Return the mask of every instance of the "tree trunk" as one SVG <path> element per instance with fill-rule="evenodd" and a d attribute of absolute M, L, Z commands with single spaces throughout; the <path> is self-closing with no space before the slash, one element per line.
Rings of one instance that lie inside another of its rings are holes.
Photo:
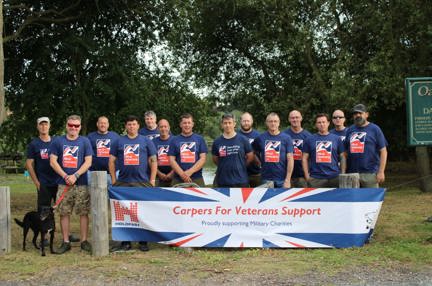
<path fill-rule="evenodd" d="M 430 168 L 429 155 L 427 147 L 423 146 L 420 146 L 416 147 L 416 155 L 417 169 L 420 176 L 420 188 L 422 192 L 432 192 L 432 178 L 430 175 Z"/>
<path fill-rule="evenodd" d="M 0 35 L 1 33 L 0 40 L 0 125 L 3 123 L 6 117 L 5 99 L 4 80 L 4 62 L 3 41 L 3 2 L 4 1 L 0 0 Z"/>

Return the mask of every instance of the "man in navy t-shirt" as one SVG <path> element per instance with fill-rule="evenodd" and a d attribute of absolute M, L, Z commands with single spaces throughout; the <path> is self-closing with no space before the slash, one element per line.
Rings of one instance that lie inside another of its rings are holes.
<path fill-rule="evenodd" d="M 347 155 L 347 173 L 360 173 L 360 186 L 367 188 L 377 188 L 379 184 L 384 182 L 385 178 L 385 170 L 387 159 L 387 142 L 381 129 L 376 125 L 368 121 L 369 114 L 364 104 L 356 104 L 352 110 L 354 122 L 354 125 L 350 126 L 346 135 L 345 143 L 345 147 Z"/>
<path fill-rule="evenodd" d="M 152 141 L 155 146 L 157 153 L 157 161 L 158 165 L 157 176 L 157 186 L 162 187 L 170 187 L 172 183 L 173 175 L 174 177 L 174 172 L 171 167 L 168 153 L 170 144 L 173 138 L 173 137 L 170 133 L 170 126 L 169 122 L 165 119 L 161 119 L 158 124 L 158 128 L 160 133 L 160 136 L 153 139 Z"/>
<path fill-rule="evenodd" d="M 37 128 L 39 135 L 38 137 L 33 139 L 27 147 L 27 154 L 26 167 L 33 182 L 37 190 L 37 203 L 38 211 L 40 211 L 42 206 L 51 206 L 51 203 L 56 200 L 57 188 L 57 175 L 51 167 L 49 158 L 50 152 L 50 147 L 52 140 L 51 136 L 49 135 L 50 125 L 50 121 L 48 117 L 41 117 L 37 119 Z"/>
<path fill-rule="evenodd" d="M 283 132 L 287 134 L 292 138 L 293 144 L 293 149 L 294 167 L 292 177 L 291 179 L 292 187 L 304 188 L 307 187 L 307 183 L 304 178 L 304 175 L 302 167 L 302 156 L 303 148 L 305 140 L 311 136 L 310 132 L 302 128 L 302 114 L 297 110 L 292 110 L 289 114 L 290 127 Z"/>
<path fill-rule="evenodd" d="M 318 131 L 319 132 L 306 139 L 303 149 L 302 164 L 305 178 L 308 183 L 309 187 L 317 188 L 326 187 L 332 187 L 337 188 L 339 185 L 339 181 L 338 177 L 340 173 L 345 173 L 346 165 L 343 142 L 339 136 L 330 133 L 328 130 L 330 122 L 327 114 L 321 113 L 315 117 L 315 125 Z"/>
<path fill-rule="evenodd" d="M 263 184 L 270 181 L 273 182 L 275 188 L 291 188 L 291 177 L 294 165 L 293 154 L 293 145 L 291 137 L 285 133 L 281 133 L 279 129 L 280 121 L 279 116 L 275 113 L 271 112 L 266 119 L 267 131 L 263 133 L 253 141 L 253 149 L 260 159 L 262 168 L 262 176 Z"/>
<path fill-rule="evenodd" d="M 70 216 L 74 208 L 75 213 L 80 216 L 80 229 L 81 249 L 86 251 L 91 252 L 91 244 L 87 241 L 89 221 L 88 214 L 90 211 L 90 195 L 87 183 L 87 171 L 91 165 L 93 152 L 89 140 L 85 137 L 79 135 L 81 128 L 81 118 L 77 115 L 72 115 L 67 118 L 66 131 L 66 135 L 55 138 L 51 146 L 50 165 L 59 176 L 57 180 L 58 185 L 57 202 L 64 195 L 58 206 L 60 214 L 60 222 L 62 230 L 63 242 L 57 253 L 63 253 L 71 249 L 69 238 L 70 233 Z"/>
<path fill-rule="evenodd" d="M 139 130 L 139 134 L 144 136 L 150 139 L 151 140 L 155 138 L 160 136 L 159 130 L 157 124 L 157 119 L 156 114 L 154 111 L 150 110 L 145 112 L 144 117 L 145 122 L 145 126 Z"/>
<path fill-rule="evenodd" d="M 342 138 L 340 139 L 344 142 L 345 140 L 347 129 L 344 124 L 346 119 L 345 118 L 344 112 L 341 110 L 335 110 L 332 115 L 332 121 L 335 128 L 330 130 L 330 133 L 334 134 Z"/>
<path fill-rule="evenodd" d="M 108 130 L 109 126 L 109 122 L 108 118 L 104 116 L 100 116 L 96 124 L 98 130 L 87 135 L 87 137 L 90 141 L 93 151 L 92 165 L 89 170 L 92 171 L 102 171 L 109 172 L 108 164 L 110 155 L 110 150 L 112 145 L 118 140 L 119 136 L 116 132 L 110 131 Z M 89 176 L 88 177 L 89 184 L 90 186 L 91 173 L 92 172 L 88 172 Z M 108 185 L 111 185 L 111 178 L 108 174 Z"/>
<path fill-rule="evenodd" d="M 249 185 L 248 181 L 247 166 L 249 164 L 254 160 L 254 156 L 251 145 L 246 137 L 239 135 L 235 132 L 235 117 L 231 114 L 223 114 L 221 123 L 223 131 L 223 134 L 215 140 L 212 146 L 213 162 L 217 165 L 216 178 L 216 183 L 217 187 L 248 187 Z"/>
<path fill-rule="evenodd" d="M 253 128 L 253 119 L 252 115 L 248 112 L 244 112 L 240 118 L 240 128 L 237 134 L 245 136 L 248 140 L 251 145 L 256 138 L 261 134 Z M 255 155 L 254 159 L 247 167 L 248 178 L 250 187 L 256 187 L 261 185 L 261 168 L 259 160 Z"/>
<path fill-rule="evenodd" d="M 206 161 L 206 155 L 208 151 L 207 146 L 202 136 L 197 134 L 193 133 L 193 129 L 194 123 L 192 114 L 182 114 L 180 123 L 181 133 L 173 138 L 169 148 L 170 165 L 175 172 L 176 173 L 173 180 L 173 185 L 180 183 L 194 183 L 199 186 L 203 186 L 205 185 L 202 174 L 202 169 Z"/>
<path fill-rule="evenodd" d="M 110 151 L 109 168 L 110 175 L 114 186 L 133 187 L 155 187 L 157 167 L 156 150 L 152 141 L 148 138 L 143 136 L 138 133 L 139 128 L 138 117 L 129 115 L 125 122 L 126 135 L 119 138 L 113 145 Z M 123 241 L 118 249 L 114 249 L 125 251 L 130 250 L 132 246 L 130 241 Z M 149 249 L 146 241 L 140 241 L 139 249 L 142 251 L 148 251 Z M 116 165 L 119 170 L 118 180 L 116 177 Z"/>

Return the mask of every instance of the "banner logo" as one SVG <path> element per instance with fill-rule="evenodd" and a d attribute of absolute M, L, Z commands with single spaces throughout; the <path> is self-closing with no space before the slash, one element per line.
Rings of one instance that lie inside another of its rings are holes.
<path fill-rule="evenodd" d="M 195 163 L 196 146 L 196 142 L 182 142 L 180 145 L 180 162 L 183 163 Z"/>
<path fill-rule="evenodd" d="M 64 144 L 63 149 L 62 166 L 66 168 L 78 168 L 78 154 L 79 146 L 71 146 L 65 145 Z"/>
<path fill-rule="evenodd" d="M 364 153 L 365 144 L 365 140 L 367 133 L 365 132 L 355 132 L 351 135 L 350 140 L 350 152 L 353 153 Z"/>
<path fill-rule="evenodd" d="M 158 154 L 157 152 L 158 164 L 160 166 L 170 166 L 169 158 L 168 154 L 169 150 L 169 145 L 158 145 Z"/>
<path fill-rule="evenodd" d="M 111 140 L 109 139 L 97 139 L 96 141 L 97 157 L 109 157 L 110 153 L 110 146 Z"/>
<path fill-rule="evenodd" d="M 303 139 L 293 139 L 294 154 L 293 155 L 294 160 L 302 160 L 302 153 Z"/>
<path fill-rule="evenodd" d="M 317 141 L 316 144 L 316 163 L 331 163 L 332 161 L 332 142 L 330 141 Z"/>
<path fill-rule="evenodd" d="M 277 141 L 267 140 L 265 142 L 265 162 L 276 163 L 278 163 L 280 159 L 280 153 L 281 141 Z"/>
<path fill-rule="evenodd" d="M 124 165 L 139 165 L 139 144 L 125 144 L 124 147 Z"/>
<path fill-rule="evenodd" d="M 49 159 L 49 154 L 48 149 L 40 149 L 40 155 L 41 159 Z"/>

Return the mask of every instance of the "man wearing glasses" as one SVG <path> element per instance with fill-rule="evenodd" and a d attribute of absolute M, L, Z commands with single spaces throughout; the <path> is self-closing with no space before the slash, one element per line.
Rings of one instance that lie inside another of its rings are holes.
<path fill-rule="evenodd" d="M 334 134 L 340 137 L 343 142 L 344 142 L 346 135 L 347 129 L 344 124 L 345 122 L 345 116 L 343 111 L 341 110 L 335 110 L 333 113 L 332 117 L 332 121 L 335 128 L 330 130 L 330 133 Z"/>
<path fill-rule="evenodd" d="M 61 254 L 71 250 L 71 245 L 69 240 L 70 230 L 70 216 L 74 207 L 76 214 L 80 216 L 80 227 L 81 249 L 91 253 L 91 244 L 87 241 L 89 221 L 88 214 L 90 210 L 90 196 L 88 188 L 87 171 L 91 165 L 93 152 L 90 142 L 87 138 L 79 135 L 81 128 L 81 118 L 77 115 L 72 115 L 67 118 L 66 131 L 66 135 L 55 138 L 51 146 L 50 165 L 59 176 L 57 180 L 58 186 L 57 201 L 63 197 L 58 207 L 63 238 L 63 241 L 57 253 Z"/>

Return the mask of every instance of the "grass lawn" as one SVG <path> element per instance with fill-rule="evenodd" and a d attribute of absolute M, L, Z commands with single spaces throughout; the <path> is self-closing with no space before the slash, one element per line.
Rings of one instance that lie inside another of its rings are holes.
<path fill-rule="evenodd" d="M 388 176 L 386 186 L 390 188 L 386 195 L 376 227 L 373 241 L 361 248 L 335 249 L 295 249 L 291 250 L 277 249 L 206 249 L 187 252 L 181 249 L 150 243 L 151 251 L 147 253 L 136 251 L 125 253 L 117 253 L 101 258 L 93 257 L 80 251 L 78 243 L 74 244 L 72 251 L 64 255 L 52 255 L 47 252 L 47 257 L 41 258 L 37 250 L 31 245 L 29 236 L 26 253 L 21 250 L 22 236 L 21 229 L 14 222 L 12 228 L 12 253 L 0 257 L 0 281 L 23 281 L 41 276 L 48 285 L 52 276 L 60 272 L 73 285 L 89 284 L 93 281 L 103 281 L 107 283 L 128 279 L 138 283 L 142 278 L 149 284 L 170 284 L 173 280 L 178 284 L 197 284 L 197 281 L 222 281 L 235 283 L 237 278 L 240 284 L 261 283 L 270 284 L 301 277 L 325 276 L 324 282 L 332 284 L 332 279 L 341 275 L 348 281 L 357 281 L 355 273 L 360 272 L 366 267 L 370 276 L 376 271 L 394 272 L 427 273 L 432 272 L 432 243 L 426 240 L 432 236 L 432 223 L 425 222 L 426 217 L 432 216 L 432 194 L 422 193 L 415 186 L 398 186 L 402 183 L 412 179 L 416 176 L 402 171 L 399 175 L 394 173 L 394 177 Z M 21 219 L 26 212 L 35 208 L 36 196 L 32 183 L 21 175 L 0 176 L 0 185 L 9 185 L 11 189 L 11 206 L 12 216 Z M 73 216 L 72 232 L 78 233 L 78 220 Z M 58 228 L 57 233 L 57 242 L 60 235 L 58 218 L 56 218 Z"/>

